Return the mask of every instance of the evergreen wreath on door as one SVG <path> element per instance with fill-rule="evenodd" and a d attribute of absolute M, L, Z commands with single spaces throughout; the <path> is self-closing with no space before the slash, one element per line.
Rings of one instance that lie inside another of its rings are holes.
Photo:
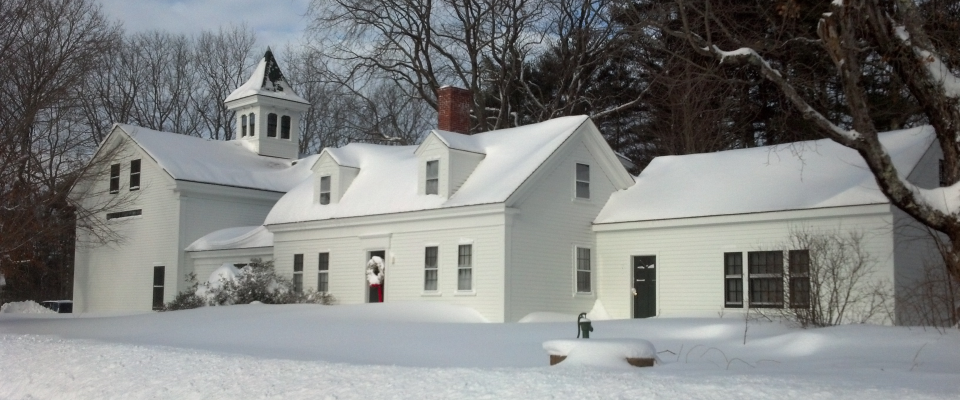
<path fill-rule="evenodd" d="M 377 290 L 379 302 L 383 302 L 383 286 L 384 280 L 385 264 L 382 258 L 378 256 L 374 256 L 367 262 L 366 277 L 371 290 Z"/>

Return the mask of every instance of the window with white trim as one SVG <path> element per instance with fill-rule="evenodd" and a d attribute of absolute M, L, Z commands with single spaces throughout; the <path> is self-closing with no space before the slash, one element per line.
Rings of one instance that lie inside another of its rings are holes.
<path fill-rule="evenodd" d="M 590 293 L 592 288 L 591 283 L 591 249 L 588 248 L 576 247 L 576 284 L 578 293 Z"/>
<path fill-rule="evenodd" d="M 331 182 L 331 176 L 320 176 L 320 183 L 319 202 L 321 205 L 325 205 L 330 204 L 331 198 L 331 188 L 330 190 Z"/>
<path fill-rule="evenodd" d="M 724 283 L 724 294 L 725 298 L 724 303 L 726 308 L 743 308 L 743 270 L 742 253 L 738 252 L 732 252 L 730 253 L 724 253 L 724 272 L 725 276 Z"/>
<path fill-rule="evenodd" d="M 431 194 L 435 195 L 439 193 L 439 160 L 432 160 L 426 162 L 426 179 L 425 194 L 429 195 Z"/>
<path fill-rule="evenodd" d="M 318 260 L 318 280 L 317 291 L 322 293 L 328 292 L 329 280 L 329 253 L 323 252 L 325 253 L 319 253 Z"/>
<path fill-rule="evenodd" d="M 438 247 L 432 246 L 425 248 L 424 285 L 424 291 L 437 291 L 438 283 Z"/>
<path fill-rule="evenodd" d="M 810 308 L 811 304 L 810 269 L 810 263 L 809 250 L 791 250 L 789 253 L 789 277 L 790 285 L 789 289 L 790 307 L 795 308 Z"/>
<path fill-rule="evenodd" d="M 293 271 L 293 280 L 294 292 L 301 293 L 303 289 L 303 254 L 294 254 Z"/>
<path fill-rule="evenodd" d="M 472 244 L 460 244 L 458 250 L 458 291 L 469 291 L 473 290 L 472 285 Z"/>
<path fill-rule="evenodd" d="M 278 116 L 274 113 L 269 113 L 267 119 L 267 137 L 276 137 L 277 135 Z"/>
<path fill-rule="evenodd" d="M 255 120 L 256 118 L 254 113 L 250 113 L 249 116 L 249 135 L 251 136 L 255 136 L 255 127 L 256 125 Z"/>
<path fill-rule="evenodd" d="M 589 199 L 590 197 L 590 169 L 589 165 L 577 163 L 576 166 L 576 198 Z"/>
<path fill-rule="evenodd" d="M 783 304 L 784 293 L 783 286 L 783 251 L 760 251 L 758 252 L 748 252 L 748 268 L 749 302 L 750 307 L 757 308 L 781 308 Z"/>
<path fill-rule="evenodd" d="M 165 271 L 165 266 L 155 266 L 154 269 L 153 283 L 152 298 L 152 310 L 164 310 L 164 293 Z"/>
<path fill-rule="evenodd" d="M 132 191 L 139 190 L 140 186 L 141 168 L 141 160 L 137 159 L 131 161 L 130 174 L 129 178 L 130 182 L 129 190 Z"/>
<path fill-rule="evenodd" d="M 281 117 L 281 139 L 290 139 L 291 127 L 291 117 L 286 115 Z"/>
<path fill-rule="evenodd" d="M 118 193 L 120 185 L 120 164 L 111 164 L 110 169 L 109 193 Z"/>
<path fill-rule="evenodd" d="M 247 115 L 241 115 L 241 119 L 240 123 L 241 127 L 241 137 L 246 137 L 247 135 L 248 124 L 247 119 Z"/>

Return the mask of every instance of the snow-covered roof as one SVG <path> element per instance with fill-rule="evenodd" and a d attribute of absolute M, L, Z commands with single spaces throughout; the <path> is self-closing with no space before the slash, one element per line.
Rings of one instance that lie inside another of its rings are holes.
<path fill-rule="evenodd" d="M 168 173 L 175 179 L 281 192 L 286 192 L 310 176 L 312 167 L 319 156 L 314 155 L 300 160 L 289 160 L 259 155 L 247 149 L 240 142 L 210 140 L 173 133 L 157 131 L 132 125 L 119 124 L 115 125 L 130 137 L 145 151 Z"/>
<path fill-rule="evenodd" d="M 436 135 L 448 148 L 482 154 L 484 153 L 484 148 L 475 140 L 471 140 L 472 136 L 458 133 L 440 130 L 433 130 L 432 133 Z"/>
<path fill-rule="evenodd" d="M 246 226 L 244 227 L 235 227 L 218 230 L 208 234 L 195 241 L 186 248 L 186 251 L 201 251 L 266 247 L 273 247 L 273 234 L 267 230 L 264 226 Z"/>
<path fill-rule="evenodd" d="M 332 219 L 504 202 L 543 162 L 583 124 L 589 120 L 585 115 L 559 118 L 526 126 L 457 137 L 457 145 L 485 155 L 462 186 L 449 198 L 432 195 L 418 195 L 418 158 L 415 153 L 417 146 L 392 146 L 352 143 L 342 148 L 328 150 L 336 159 L 351 160 L 360 171 L 337 204 L 321 205 L 313 201 L 315 179 L 304 181 L 281 198 L 266 218 L 266 225 L 305 221 Z"/>
<path fill-rule="evenodd" d="M 260 61 L 255 70 L 248 81 L 233 91 L 224 101 L 228 103 L 231 101 L 250 96 L 257 95 L 267 96 L 276 98 L 306 104 L 310 104 L 306 100 L 296 94 L 284 78 L 270 49 L 268 48 L 264 56 Z"/>
<path fill-rule="evenodd" d="M 861 156 L 855 151 L 830 140 L 825 139 L 777 146 L 761 147 L 691 155 L 658 157 L 638 176 L 634 186 L 613 194 L 595 220 L 597 224 L 806 209 L 888 203 Z M 933 128 L 923 127 L 880 134 L 880 141 L 889 153 L 899 173 L 905 176 L 910 173 L 934 141 Z"/>

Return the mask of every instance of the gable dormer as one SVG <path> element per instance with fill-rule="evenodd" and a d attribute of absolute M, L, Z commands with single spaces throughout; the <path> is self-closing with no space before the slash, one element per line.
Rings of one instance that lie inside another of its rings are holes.
<path fill-rule="evenodd" d="M 313 198 L 314 204 L 337 204 L 358 174 L 360 170 L 359 165 L 345 156 L 337 148 L 325 148 L 313 168 L 314 176 L 314 194 Z"/>
<path fill-rule="evenodd" d="M 477 166 L 485 157 L 485 151 L 477 142 L 476 137 L 452 132 L 433 130 L 418 147 L 415 153 L 418 159 L 418 195 L 437 195 L 448 198 L 454 194 L 467 179 Z"/>
<path fill-rule="evenodd" d="M 295 94 L 284 78 L 269 47 L 249 80 L 231 93 L 225 100 L 227 108 L 236 113 L 236 128 L 234 138 L 250 150 L 260 155 L 290 159 L 299 159 L 299 138 L 301 119 L 301 114 L 309 108 L 309 102 Z"/>

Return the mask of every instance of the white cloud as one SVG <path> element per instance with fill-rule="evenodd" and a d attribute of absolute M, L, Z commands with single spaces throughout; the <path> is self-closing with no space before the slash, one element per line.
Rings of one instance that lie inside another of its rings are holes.
<path fill-rule="evenodd" d="M 299 43 L 308 22 L 304 16 L 310 0 L 99 0 L 105 13 L 111 18 L 121 21 L 125 29 L 129 32 L 156 30 L 193 35 L 205 30 L 215 30 L 222 26 L 246 23 L 256 32 L 258 46 L 281 48 L 287 43 Z"/>

